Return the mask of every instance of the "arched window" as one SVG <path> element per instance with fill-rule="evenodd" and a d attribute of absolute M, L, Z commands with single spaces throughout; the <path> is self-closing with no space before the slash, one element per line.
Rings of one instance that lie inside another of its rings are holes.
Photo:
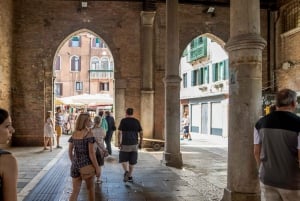
<path fill-rule="evenodd" d="M 78 56 L 72 56 L 71 59 L 71 71 L 77 71 L 75 72 L 80 71 L 81 71 L 80 57 Z"/>
<path fill-rule="evenodd" d="M 103 78 L 110 78 L 110 74 L 109 69 L 110 71 L 109 66 L 109 59 L 107 57 L 103 57 L 101 60 L 101 68 L 100 68 L 102 72 L 101 78 L 102 77 Z"/>
<path fill-rule="evenodd" d="M 93 79 L 99 79 L 101 75 L 99 71 L 100 69 L 100 61 L 98 57 L 92 57 L 91 59 L 90 74 L 90 78 Z"/>

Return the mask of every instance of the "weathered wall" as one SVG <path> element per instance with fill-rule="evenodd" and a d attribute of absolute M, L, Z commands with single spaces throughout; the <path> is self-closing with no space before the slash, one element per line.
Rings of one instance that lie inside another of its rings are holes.
<path fill-rule="evenodd" d="M 283 32 L 283 25 L 287 23 L 283 18 L 283 14 L 285 7 L 282 7 L 277 13 L 275 32 L 276 36 L 276 67 L 275 71 L 276 79 L 276 83 L 278 90 L 285 88 L 290 88 L 298 92 L 300 91 L 300 53 L 299 55 L 300 49 L 299 45 L 300 39 L 300 27 L 295 28 L 286 32 Z M 283 2 L 287 4 L 291 1 L 289 1 Z M 299 4 L 295 4 L 296 7 Z M 299 9 L 298 7 L 294 9 Z"/>
<path fill-rule="evenodd" d="M 6 1 L 0 1 L 0 26 L 1 24 L 0 33 L 0 88 L 0 107 L 6 109 L 10 111 L 11 109 L 11 78 L 12 56 L 12 40 L 13 18 L 13 0 L 8 0 Z"/>
<path fill-rule="evenodd" d="M 52 109 L 52 65 L 55 54 L 63 41 L 72 34 L 80 30 L 89 30 L 103 38 L 111 50 L 115 64 L 116 94 L 125 92 L 125 107 L 131 107 L 135 108 L 135 115 L 140 118 L 141 61 L 141 40 L 140 13 L 142 9 L 142 3 L 136 2 L 124 2 L 88 1 L 88 9 L 79 10 L 79 1 L 19 0 L 15 0 L 15 15 L 16 21 L 14 35 L 14 53 L 15 63 L 12 74 L 14 80 L 12 84 L 13 92 L 12 100 L 13 104 L 13 114 L 15 118 L 14 124 L 16 128 L 16 132 L 13 137 L 13 145 L 41 145 L 43 138 L 43 122 L 45 112 Z M 180 52 L 182 53 L 188 43 L 196 36 L 206 33 L 212 33 L 225 42 L 229 39 L 229 8 L 225 7 L 216 8 L 216 16 L 211 16 L 202 11 L 207 7 L 180 4 L 179 18 L 180 28 Z M 165 33 L 166 29 L 165 18 L 165 4 L 158 3 L 155 21 L 154 40 L 154 66 L 155 114 L 154 137 L 163 138 L 164 120 L 164 85 L 163 80 L 165 73 Z M 115 114 L 117 123 L 124 114 Z M 178 63 L 174 68 L 180 68 Z"/>

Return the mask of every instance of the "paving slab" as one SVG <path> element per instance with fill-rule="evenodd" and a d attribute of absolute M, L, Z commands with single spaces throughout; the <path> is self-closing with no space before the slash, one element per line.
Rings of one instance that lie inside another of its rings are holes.
<path fill-rule="evenodd" d="M 102 176 L 103 183 L 99 185 L 95 185 L 96 193 L 96 200 L 107 201 L 155 201 L 192 201 L 215 201 L 221 199 L 226 184 L 227 170 L 227 144 L 226 139 L 204 136 L 194 136 L 193 141 L 181 141 L 181 151 L 184 165 L 182 169 L 168 167 L 161 163 L 163 151 L 154 151 L 147 149 L 140 150 L 138 163 L 134 171 L 134 183 L 123 183 L 123 171 L 118 161 L 118 151 L 114 146 L 113 151 L 113 156 L 105 159 Z M 9 148 L 12 153 L 16 156 L 19 166 L 18 191 L 18 201 L 52 200 L 55 201 L 59 200 L 64 201 L 68 200 L 72 189 L 72 182 L 69 173 L 70 163 L 67 154 L 67 141 L 70 136 L 63 135 L 62 140 L 63 149 L 55 149 L 51 152 L 47 150 L 45 151 L 40 147 L 19 147 Z M 87 195 L 85 184 L 83 184 L 78 200 L 87 201 Z"/>

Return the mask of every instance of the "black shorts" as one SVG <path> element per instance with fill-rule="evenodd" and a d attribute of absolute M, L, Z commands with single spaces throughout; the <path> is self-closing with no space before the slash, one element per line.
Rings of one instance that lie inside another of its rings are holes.
<path fill-rule="evenodd" d="M 138 152 L 132 151 L 134 152 L 128 152 L 120 151 L 119 156 L 119 163 L 125 162 L 129 162 L 130 165 L 134 165 L 137 164 Z"/>

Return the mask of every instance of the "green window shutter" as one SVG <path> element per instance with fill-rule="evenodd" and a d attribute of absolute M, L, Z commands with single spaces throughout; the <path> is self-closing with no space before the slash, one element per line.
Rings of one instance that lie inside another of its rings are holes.
<path fill-rule="evenodd" d="M 225 79 L 225 80 L 229 79 L 229 62 L 227 58 L 224 62 L 224 66 L 225 76 L 224 75 Z"/>
<path fill-rule="evenodd" d="M 216 63 L 214 64 L 212 64 L 212 70 L 213 80 L 211 81 L 215 82 L 217 80 L 216 77 Z"/>
<path fill-rule="evenodd" d="M 202 76 L 202 68 L 199 68 L 197 71 L 197 85 L 201 85 L 202 83 L 201 74 Z"/>
<path fill-rule="evenodd" d="M 190 51 L 188 53 L 188 62 L 190 62 L 207 56 L 207 38 L 205 37 L 198 37 L 194 39 L 193 39 L 190 46 Z"/>
<path fill-rule="evenodd" d="M 192 71 L 191 74 L 191 86 L 195 86 L 194 83 L 194 71 Z"/>
<path fill-rule="evenodd" d="M 219 80 L 224 80 L 224 71 L 225 73 L 224 68 L 224 61 L 220 62 L 219 63 Z"/>
<path fill-rule="evenodd" d="M 72 36 L 72 41 L 80 41 L 78 36 L 74 36 L 73 38 Z"/>
<path fill-rule="evenodd" d="M 209 83 L 209 70 L 207 65 L 205 68 L 204 66 L 204 76 L 203 74 L 204 83 Z"/>

